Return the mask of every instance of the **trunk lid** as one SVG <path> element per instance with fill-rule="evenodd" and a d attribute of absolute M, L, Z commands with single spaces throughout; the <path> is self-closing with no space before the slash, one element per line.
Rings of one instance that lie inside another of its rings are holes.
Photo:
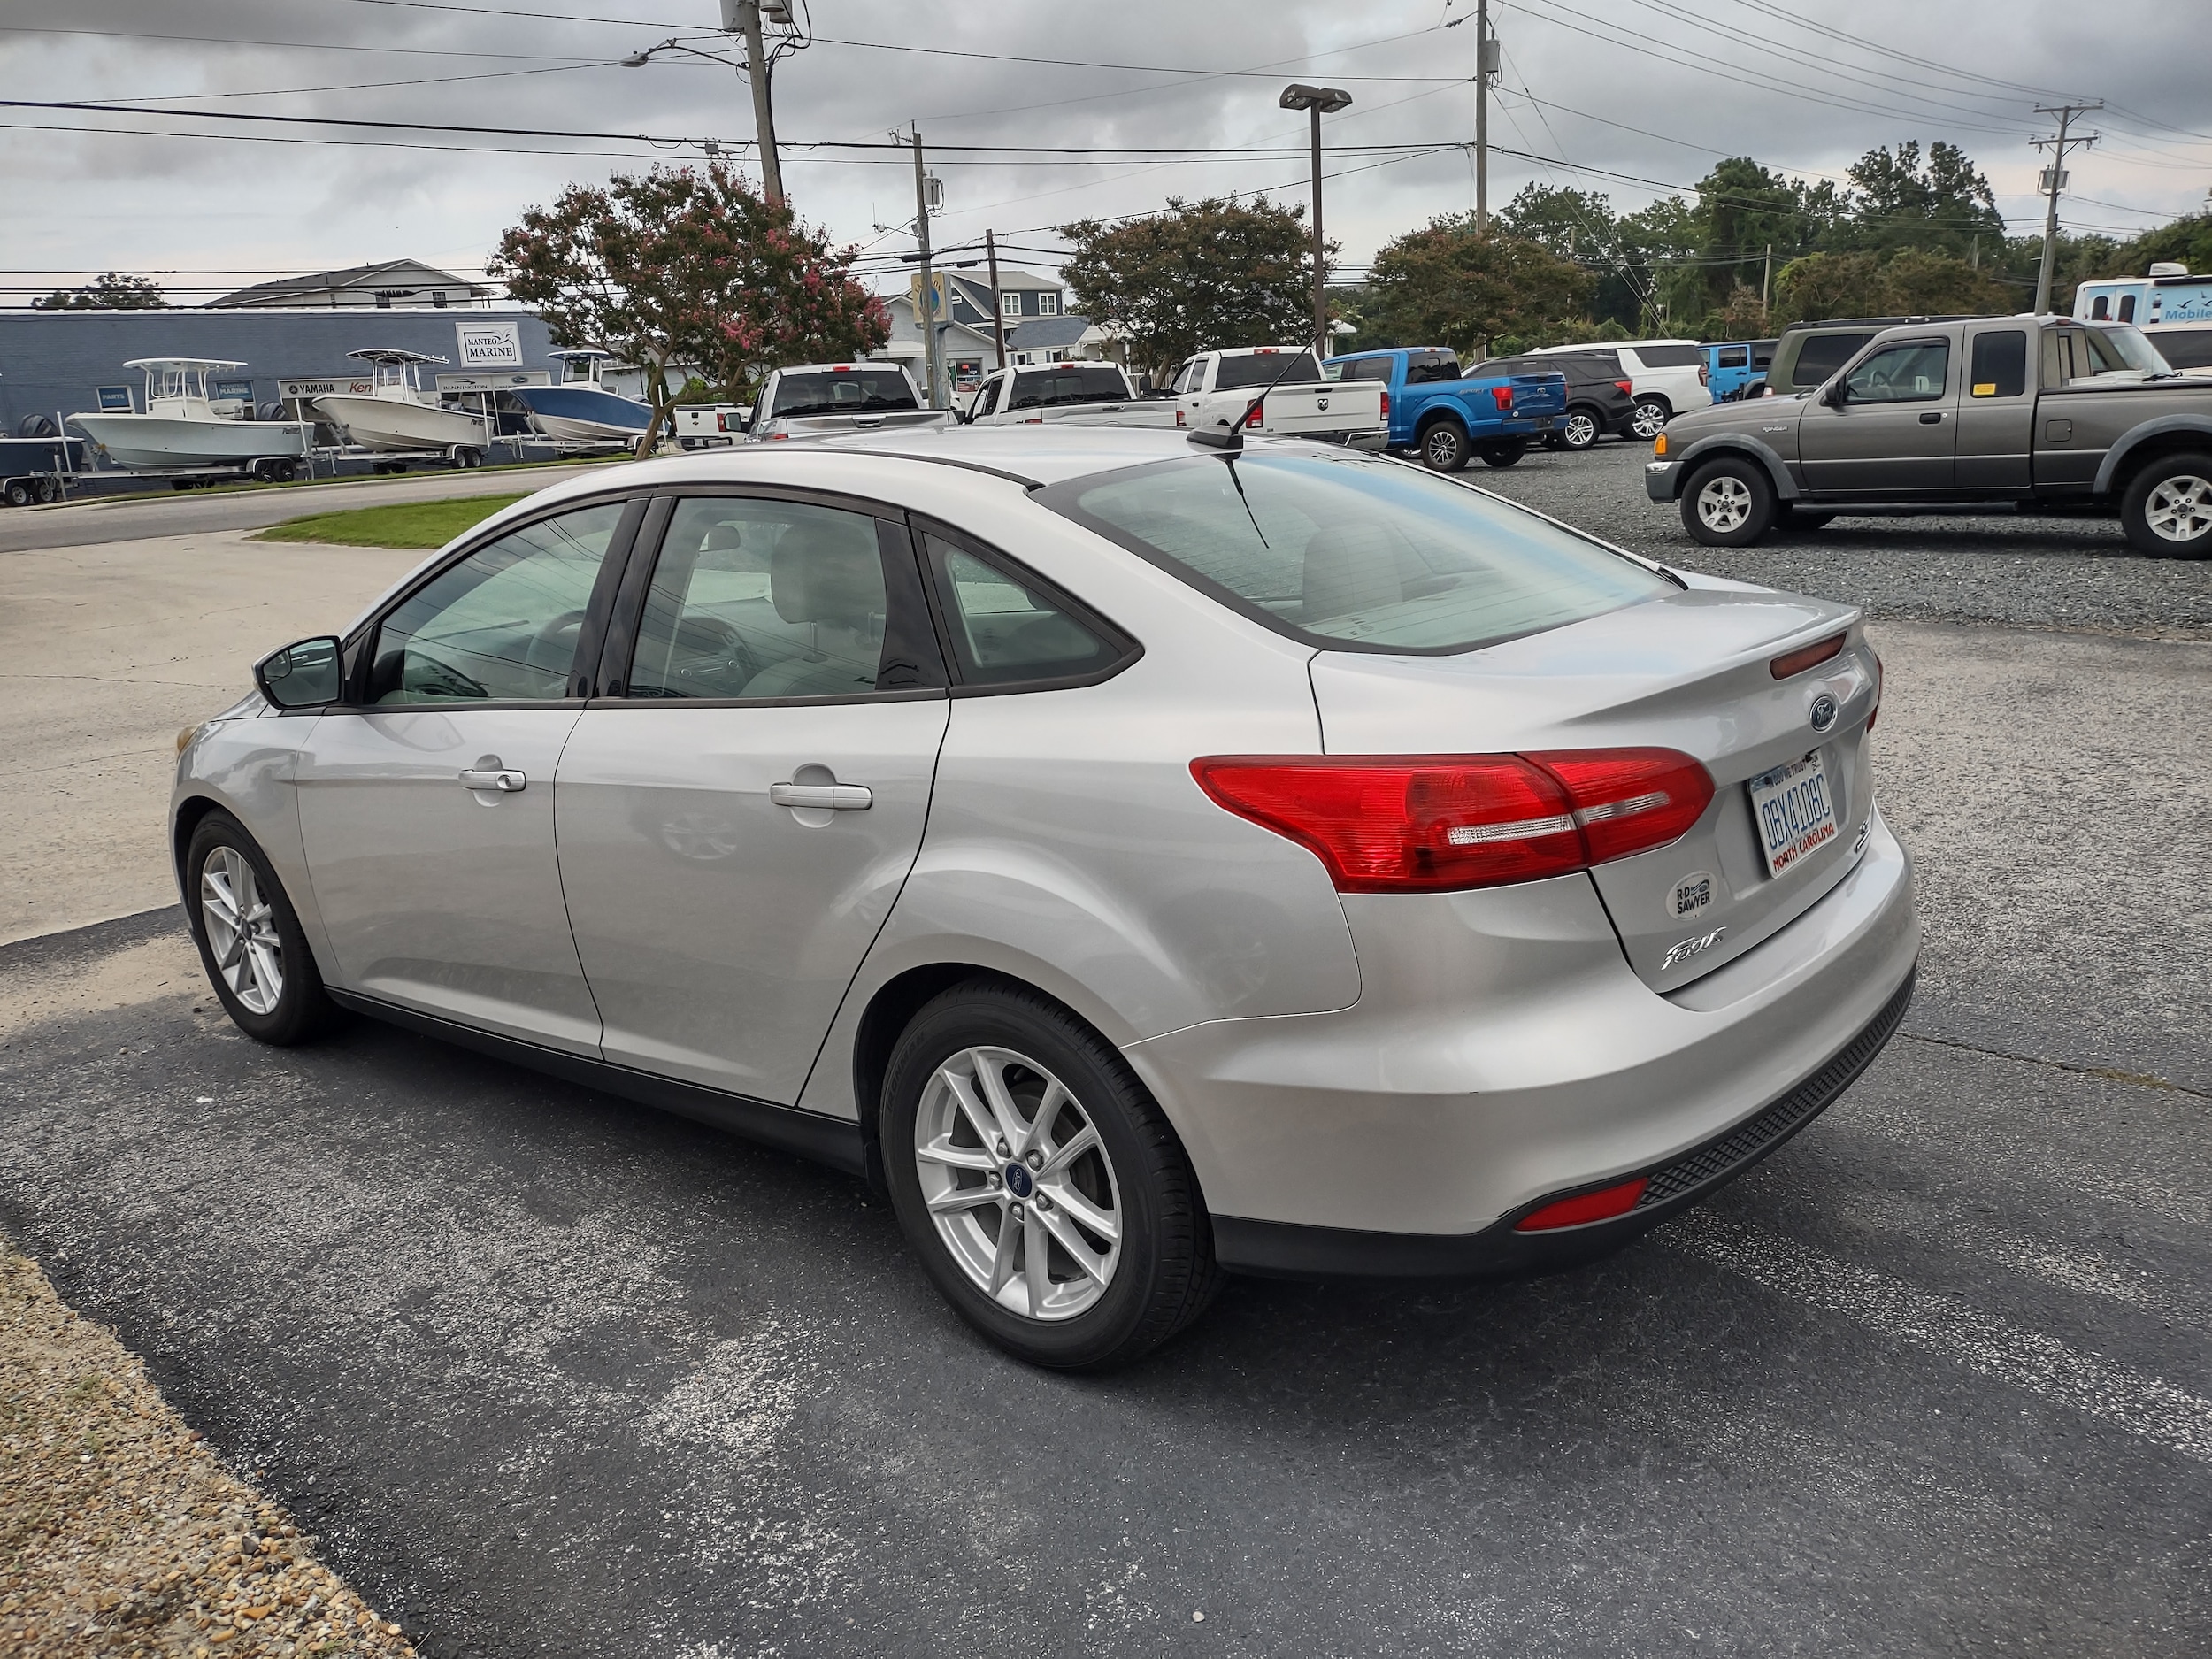
<path fill-rule="evenodd" d="M 1877 664 L 1850 606 L 1694 579 L 1691 589 L 1497 646 L 1451 656 L 1402 657 L 1322 651 L 1310 668 L 1326 749 L 1331 754 L 1463 754 L 1636 747 L 1675 749 L 1702 762 L 1713 778 L 1716 796 L 1696 825 L 1674 842 L 1596 866 L 1591 872 L 1632 969 L 1657 991 L 1674 990 L 1740 955 L 1786 925 L 1840 880 L 1863 851 L 1873 796 L 1864 727 L 1877 703 Z M 1833 815 L 1834 832 L 1770 874 L 1750 790 L 1753 781 L 1816 756 Z M 1779 680 L 1769 670 L 1774 657 L 1842 634 L 1843 649 L 1818 664 Z M 1824 730 L 1813 724 L 1822 698 L 1834 708 Z"/>

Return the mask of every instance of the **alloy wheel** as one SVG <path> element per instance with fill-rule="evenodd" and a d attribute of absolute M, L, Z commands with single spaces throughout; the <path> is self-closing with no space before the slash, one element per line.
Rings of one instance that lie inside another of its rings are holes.
<path fill-rule="evenodd" d="M 1565 420 L 1563 432 L 1564 441 L 1570 449 L 1586 449 L 1594 443 L 1598 435 L 1596 421 L 1586 413 L 1578 411 L 1570 414 Z"/>
<path fill-rule="evenodd" d="M 264 1016 L 277 1008 L 285 987 L 282 949 L 272 905 L 261 895 L 254 868 L 236 849 L 221 845 L 210 851 L 200 873 L 200 898 L 210 952 L 231 994 L 250 1012 Z"/>
<path fill-rule="evenodd" d="M 2202 541 L 2212 530 L 2212 481 L 2193 475 L 2183 474 L 2165 479 L 2154 487 L 2145 503 L 2145 518 L 2151 531 L 2162 540 L 2185 546 Z"/>
<path fill-rule="evenodd" d="M 1666 411 L 1656 403 L 1640 402 L 1635 405 L 1632 427 L 1634 435 L 1642 440 L 1653 440 L 1665 426 L 1668 419 Z"/>
<path fill-rule="evenodd" d="M 1433 426 L 1424 441 L 1425 463 L 1434 471 L 1452 471 L 1463 458 L 1463 440 L 1448 424 Z"/>
<path fill-rule="evenodd" d="M 1740 479 L 1724 473 L 1706 481 L 1698 491 L 1697 502 L 1699 518 L 1709 529 L 1717 534 L 1730 534 L 1740 528 L 1748 519 L 1752 503 L 1751 491 Z"/>
<path fill-rule="evenodd" d="M 1095 1124 L 1071 1092 L 1038 1062 L 1003 1048 L 977 1047 L 948 1056 L 927 1080 L 915 1118 L 914 1151 L 921 1193 L 939 1239 L 972 1283 L 1010 1313 L 1045 1323 L 1073 1318 L 1094 1307 L 1111 1282 L 1121 1254 L 1124 1215 L 1112 1165 Z"/>

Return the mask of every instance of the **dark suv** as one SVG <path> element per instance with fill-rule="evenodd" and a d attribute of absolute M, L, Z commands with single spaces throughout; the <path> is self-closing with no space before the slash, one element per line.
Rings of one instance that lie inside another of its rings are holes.
<path fill-rule="evenodd" d="M 1890 327 L 1975 320 L 1971 313 L 1930 316 L 1825 319 L 1789 325 L 1774 349 L 1763 386 L 1747 388 L 1743 396 L 1788 396 L 1810 391 L 1823 385 L 1879 333 Z"/>
<path fill-rule="evenodd" d="M 1548 446 L 1575 450 L 1587 449 L 1607 433 L 1631 437 L 1634 418 L 1633 381 L 1615 352 L 1594 350 L 1586 353 L 1546 353 L 1541 356 L 1487 360 L 1468 373 L 1471 379 L 1551 373 L 1563 374 L 1566 383 L 1567 408 L 1546 442 Z"/>

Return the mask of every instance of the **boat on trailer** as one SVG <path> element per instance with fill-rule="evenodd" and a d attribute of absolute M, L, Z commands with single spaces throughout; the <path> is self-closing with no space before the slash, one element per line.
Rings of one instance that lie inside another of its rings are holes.
<path fill-rule="evenodd" d="M 312 400 L 316 411 L 347 433 L 351 443 L 378 452 L 439 450 L 464 462 L 479 459 L 488 442 L 486 421 L 476 416 L 442 404 L 435 392 L 425 392 L 420 386 L 419 365 L 446 363 L 449 359 L 390 348 L 370 348 L 350 351 L 346 355 L 373 365 L 370 392 L 326 394 Z"/>
<path fill-rule="evenodd" d="M 556 442 L 591 443 L 636 443 L 652 422 L 651 407 L 607 390 L 601 384 L 601 369 L 608 353 L 593 350 L 560 350 L 549 354 L 562 363 L 564 380 L 559 386 L 514 388 L 507 394 L 529 410 L 531 423 L 542 435 Z"/>
<path fill-rule="evenodd" d="M 309 445 L 307 426 L 254 420 L 250 399 L 217 398 L 211 396 L 211 377 L 248 366 L 238 361 L 188 358 L 131 359 L 123 366 L 144 372 L 144 412 L 111 411 L 76 412 L 68 419 L 121 467 L 136 472 L 169 472 L 214 467 L 246 470 L 260 476 L 288 478 Z"/>

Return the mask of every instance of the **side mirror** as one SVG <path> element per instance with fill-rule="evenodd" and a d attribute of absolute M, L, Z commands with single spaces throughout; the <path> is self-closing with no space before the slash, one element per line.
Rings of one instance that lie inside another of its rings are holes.
<path fill-rule="evenodd" d="M 1819 401 L 1829 407 L 1840 409 L 1848 400 L 1848 383 L 1839 378 L 1824 389 Z"/>
<path fill-rule="evenodd" d="M 254 672 L 257 687 L 271 703 L 280 710 L 289 710 L 325 706 L 337 702 L 344 691 L 342 642 L 334 636 L 319 636 L 294 643 L 270 655 L 256 665 Z"/>

